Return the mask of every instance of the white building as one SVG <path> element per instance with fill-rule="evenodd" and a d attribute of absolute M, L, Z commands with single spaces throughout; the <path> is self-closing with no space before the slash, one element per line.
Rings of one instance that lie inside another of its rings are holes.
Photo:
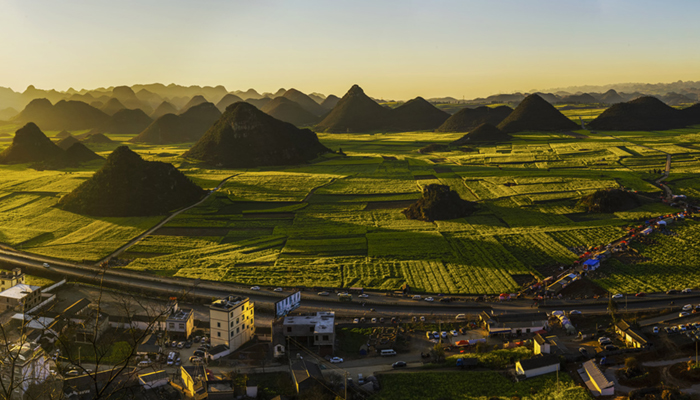
<path fill-rule="evenodd" d="M 215 301 L 210 306 L 210 332 L 211 346 L 226 345 L 232 352 L 254 337 L 254 303 L 250 302 L 249 298 L 234 296 L 229 296 Z"/>
<path fill-rule="evenodd" d="M 0 311 L 13 310 L 20 312 L 25 312 L 30 310 L 41 302 L 41 288 L 38 286 L 28 285 L 23 283 L 19 283 L 1 292 L 0 293 Z"/>
<path fill-rule="evenodd" d="M 334 312 L 318 312 L 311 315 L 289 316 L 284 318 L 283 325 L 283 333 L 285 337 L 290 337 L 300 344 L 307 346 L 318 346 L 319 354 L 332 354 L 335 342 L 335 316 Z"/>
<path fill-rule="evenodd" d="M 180 308 L 176 299 L 171 299 L 169 305 L 170 311 L 165 321 L 166 327 L 168 334 L 171 339 L 188 339 L 194 330 L 194 313 L 192 309 Z"/>
<path fill-rule="evenodd" d="M 583 368 L 585 371 L 585 375 L 581 374 L 587 386 L 595 396 L 610 396 L 614 395 L 615 387 L 614 383 L 608 380 L 599 368 L 594 362 L 594 360 L 590 360 L 583 363 Z"/>
<path fill-rule="evenodd" d="M 559 371 L 561 361 L 558 356 L 548 354 L 546 355 L 541 355 L 535 356 L 529 359 L 521 360 L 516 363 L 516 374 L 523 375 L 527 378 L 529 378 L 549 373 Z"/>
<path fill-rule="evenodd" d="M 2 380 L 8 385 L 12 376 L 14 380 L 15 392 L 17 398 L 22 398 L 24 394 L 30 386 L 40 384 L 46 381 L 50 374 L 49 363 L 47 355 L 40 345 L 32 342 L 25 342 L 25 343 L 11 347 L 9 353 L 4 359 L 2 367 Z"/>

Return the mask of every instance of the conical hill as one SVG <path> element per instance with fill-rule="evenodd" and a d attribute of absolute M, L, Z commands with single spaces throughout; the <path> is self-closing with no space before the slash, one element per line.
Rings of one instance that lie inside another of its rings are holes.
<path fill-rule="evenodd" d="M 56 143 L 57 146 L 64 150 L 66 150 L 74 144 L 76 143 L 80 143 L 80 141 L 76 138 L 72 136 L 68 136 L 68 137 L 62 139 L 57 142 Z"/>
<path fill-rule="evenodd" d="M 383 107 L 366 95 L 362 89 L 357 85 L 353 85 L 350 89 L 322 121 L 317 126 L 320 130 L 333 133 L 360 132 L 365 132 L 385 129 L 387 124 L 391 122 L 391 110 Z"/>
<path fill-rule="evenodd" d="M 552 131 L 575 130 L 578 126 L 549 103 L 536 94 L 533 94 L 526 97 L 497 127 L 504 133 L 511 133 L 527 131 Z"/>
<path fill-rule="evenodd" d="M 276 97 L 260 109 L 262 111 L 279 120 L 290 123 L 296 126 L 308 126 L 318 122 L 319 118 L 305 109 L 297 103 L 285 97 Z"/>
<path fill-rule="evenodd" d="M 644 131 L 655 130 L 663 130 L 679 128 L 686 126 L 688 122 L 683 112 L 667 105 L 657 98 L 649 96 L 644 96 L 628 102 L 615 104 L 608 108 L 595 119 L 588 124 L 588 128 L 600 130 L 610 130 L 633 131 L 640 130 Z"/>
<path fill-rule="evenodd" d="M 167 163 L 144 160 L 126 146 L 120 146 L 112 152 L 101 169 L 96 172 L 91 178 L 60 199 L 58 206 L 68 211 L 95 216 L 113 217 L 163 215 L 196 202 L 204 196 L 204 191 L 173 166 Z"/>
<path fill-rule="evenodd" d="M 305 163 L 330 150 L 320 143 L 315 133 L 307 129 L 300 129 L 291 124 L 275 119 L 244 101 L 229 106 L 221 117 L 188 152 L 182 156 L 200 160 L 212 165 L 239 168 L 243 168 L 272 165 L 284 165 Z"/>
<path fill-rule="evenodd" d="M 102 125 L 97 130 L 101 132 L 115 134 L 137 134 L 143 131 L 147 126 L 151 124 L 152 120 L 145 112 L 140 109 L 121 109 L 115 113 Z"/>
<path fill-rule="evenodd" d="M 481 106 L 476 108 L 463 108 L 448 118 L 441 126 L 436 129 L 437 132 L 469 132 L 483 124 L 488 124 L 496 126 L 512 113 L 513 109 L 507 106 L 500 106 L 492 108 L 485 106 Z"/>
<path fill-rule="evenodd" d="M 449 144 L 452 146 L 461 146 L 476 142 L 497 142 L 506 141 L 510 139 L 509 135 L 503 132 L 496 127 L 488 123 L 484 123 L 468 133 L 461 138 Z"/>
<path fill-rule="evenodd" d="M 30 122 L 15 132 L 12 144 L 0 153 L 0 164 L 11 164 L 35 162 L 40 162 L 58 158 L 63 154 L 63 150 L 50 140 L 39 128 L 36 124 Z"/>
<path fill-rule="evenodd" d="M 174 105 L 169 102 L 165 101 L 163 101 L 154 111 L 150 116 L 153 120 L 155 120 L 161 117 L 166 114 L 175 114 L 177 113 L 177 109 Z"/>
<path fill-rule="evenodd" d="M 216 105 L 217 109 L 219 109 L 219 111 L 223 113 L 228 106 L 234 103 L 239 102 L 244 100 L 238 96 L 234 95 L 235 94 L 227 93 Z"/>
<path fill-rule="evenodd" d="M 135 137 L 129 141 L 136 142 L 156 144 L 166 144 L 192 142 L 198 140 L 220 117 L 221 113 L 214 104 L 207 102 L 192 107 L 184 113 L 180 115 L 170 114 L 166 114 L 154 121 Z"/>
<path fill-rule="evenodd" d="M 421 97 L 417 97 L 392 110 L 392 121 L 388 129 L 394 131 L 411 131 L 434 130 L 443 124 L 451 115 L 437 108 Z"/>
<path fill-rule="evenodd" d="M 307 95 L 293 88 L 286 91 L 282 97 L 286 98 L 300 105 L 303 109 L 312 114 L 318 117 L 326 113 L 328 111 L 322 107 L 322 106 Z"/>

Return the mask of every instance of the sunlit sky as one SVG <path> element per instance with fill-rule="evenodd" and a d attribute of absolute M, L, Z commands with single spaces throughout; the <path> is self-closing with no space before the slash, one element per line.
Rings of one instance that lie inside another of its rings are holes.
<path fill-rule="evenodd" d="M 700 80 L 700 1 L 587 0 L 391 1 L 315 1 L 185 0 L 151 1 L 0 0 L 0 85 L 22 92 L 30 83 L 39 88 L 63 90 L 158 82 L 188 85 L 224 85 L 229 91 L 254 88 L 260 92 L 273 92 L 282 87 L 342 96 L 353 83 L 361 85 L 369 95 L 389 99 L 447 96 L 472 98 L 491 94 L 589 84 L 596 85 L 626 82 L 670 82 L 680 80 Z"/>

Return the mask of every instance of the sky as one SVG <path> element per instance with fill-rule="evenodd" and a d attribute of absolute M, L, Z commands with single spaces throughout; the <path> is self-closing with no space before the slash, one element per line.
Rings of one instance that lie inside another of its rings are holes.
<path fill-rule="evenodd" d="M 342 96 L 354 84 L 359 84 L 369 96 L 387 99 L 451 96 L 457 98 L 580 85 L 599 85 L 628 82 L 672 82 L 680 80 L 700 80 L 700 43 L 700 1 L 594 0 L 385 1 L 343 0 L 304 1 L 226 0 L 113 1 L 93 0 L 0 0 L 0 85 L 22 92 L 28 85 L 59 90 L 153 83 L 211 86 L 224 85 L 229 91 L 253 88 L 262 93 L 284 88 Z"/>

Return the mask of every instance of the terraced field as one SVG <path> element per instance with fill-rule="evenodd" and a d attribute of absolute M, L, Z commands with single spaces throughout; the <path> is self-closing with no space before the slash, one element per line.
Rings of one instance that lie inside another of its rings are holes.
<path fill-rule="evenodd" d="M 363 135 L 318 135 L 324 144 L 333 149 L 342 148 L 347 157 L 330 155 L 309 165 L 241 170 L 221 170 L 193 164 L 178 157 L 189 146 L 185 144 L 158 148 L 139 145 L 135 149 L 146 158 L 172 162 L 203 188 L 212 188 L 226 177 L 234 176 L 205 203 L 182 214 L 122 255 L 133 260 L 126 268 L 157 274 L 265 285 L 294 286 L 360 287 L 393 290 L 406 283 L 417 291 L 445 293 L 498 293 L 515 290 L 528 276 L 545 277 L 577 259 L 579 249 L 606 243 L 625 234 L 625 226 L 674 210 L 656 201 L 661 192 L 649 182 L 658 177 L 652 170 L 664 168 L 665 154 L 641 146 L 675 153 L 670 187 L 690 196 L 700 197 L 700 182 L 695 175 L 700 169 L 699 128 L 662 132 L 631 132 L 558 134 L 526 133 L 516 135 L 511 142 L 474 146 L 468 151 L 421 154 L 416 150 L 430 143 L 449 143 L 461 134 L 415 133 Z M 0 241 L 29 251 L 76 260 L 96 260 L 105 256 L 162 218 L 88 218 L 52 208 L 58 198 L 92 174 L 98 165 L 81 170 L 61 171 L 35 171 L 22 166 L 0 166 Z M 700 286 L 700 279 L 688 272 L 695 261 L 688 253 L 665 257 L 652 257 L 656 250 L 644 248 L 649 260 L 633 265 L 611 263 L 597 279 L 604 287 L 621 291 L 637 290 L 654 291 L 676 286 L 674 275 L 682 276 L 684 286 Z M 447 183 L 465 199 L 480 202 L 479 210 L 469 217 L 432 223 L 406 219 L 401 210 L 420 197 L 422 187 L 431 183 Z M 637 209 L 611 214 L 589 214 L 576 204 L 581 197 L 598 189 L 623 186 L 639 192 L 650 200 Z M 666 256 L 693 246 L 700 234 L 689 222 L 687 227 L 678 227 L 678 236 L 655 238 Z M 668 278 L 659 279 L 655 274 L 661 267 Z"/>

